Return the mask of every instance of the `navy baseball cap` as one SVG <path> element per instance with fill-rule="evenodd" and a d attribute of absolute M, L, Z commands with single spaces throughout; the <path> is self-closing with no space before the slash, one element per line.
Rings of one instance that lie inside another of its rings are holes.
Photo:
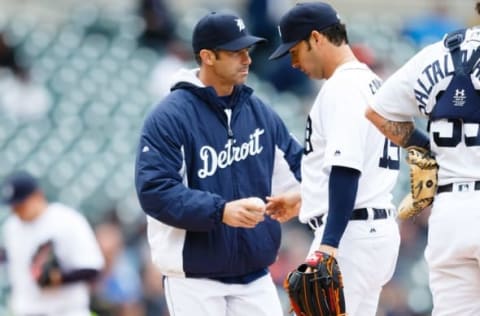
<path fill-rule="evenodd" d="M 281 18 L 278 29 L 280 34 L 282 44 L 275 50 L 269 58 L 271 60 L 279 58 L 287 54 L 291 48 L 304 39 L 314 30 L 320 31 L 335 24 L 340 23 L 340 19 L 337 13 L 329 4 L 321 2 L 307 2 L 303 3 L 298 3 L 284 15 Z"/>
<path fill-rule="evenodd" d="M 39 186 L 37 181 L 32 175 L 27 172 L 23 171 L 17 171 L 8 176 L 2 183 L 1 192 L 1 198 L 3 203 L 11 205 L 14 205 L 22 202 L 29 196 L 37 190 Z"/>
<path fill-rule="evenodd" d="M 232 14 L 211 12 L 198 21 L 194 29 L 192 39 L 192 43 L 194 52 L 197 53 L 202 49 L 220 49 L 230 51 L 237 51 L 251 46 L 258 43 L 266 42 L 266 39 L 250 35 L 247 30 L 245 25 L 242 19 Z"/>

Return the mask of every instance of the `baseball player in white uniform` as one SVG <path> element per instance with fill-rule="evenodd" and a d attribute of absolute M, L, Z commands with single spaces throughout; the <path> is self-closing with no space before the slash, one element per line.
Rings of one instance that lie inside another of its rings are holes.
<path fill-rule="evenodd" d="M 375 315 L 382 287 L 392 277 L 398 255 L 400 240 L 398 226 L 395 220 L 391 192 L 395 184 L 399 169 L 399 147 L 388 140 L 364 117 L 365 110 L 382 81 L 367 66 L 356 59 L 349 46 L 345 27 L 332 7 L 322 2 L 299 3 L 282 17 L 279 27 L 282 43 L 269 59 L 276 59 L 290 52 L 293 67 L 299 69 L 311 78 L 326 79 L 312 107 L 307 120 L 302 168 L 300 221 L 309 225 L 315 232 L 309 255 L 314 257 L 317 250 L 335 255 L 343 275 L 346 310 L 349 315 Z M 268 213 L 281 221 L 287 220 L 298 211 L 298 195 L 293 193 L 269 198 Z"/>
<path fill-rule="evenodd" d="M 39 188 L 36 179 L 24 172 L 18 172 L 9 176 L 4 182 L 2 188 L 2 200 L 11 206 L 13 212 L 6 221 L 3 230 L 11 288 L 10 307 L 14 315 L 23 316 L 90 316 L 89 305 L 89 287 L 88 282 L 93 280 L 102 268 L 104 261 L 92 230 L 84 217 L 76 211 L 64 205 L 57 203 L 48 203 Z M 49 274 L 49 280 L 44 280 L 41 286 L 33 262 L 40 247 L 50 242 L 56 260 L 59 265 L 57 274 Z"/>
<path fill-rule="evenodd" d="M 388 79 L 378 92 L 366 115 L 386 136 L 403 147 L 420 146 L 431 150 L 439 164 L 437 193 L 434 200 L 429 221 L 428 240 L 425 255 L 429 268 L 430 286 L 433 296 L 433 315 L 480 315 L 480 233 L 478 227 L 480 223 L 480 170 L 478 166 L 480 159 L 480 79 L 479 59 L 480 27 L 476 27 L 447 34 L 443 40 L 426 47 L 414 56 L 402 67 Z M 413 123 L 413 117 L 426 117 L 429 121 L 429 137 L 416 129 Z M 477 2 L 477 12 L 480 8 L 480 3 Z"/>

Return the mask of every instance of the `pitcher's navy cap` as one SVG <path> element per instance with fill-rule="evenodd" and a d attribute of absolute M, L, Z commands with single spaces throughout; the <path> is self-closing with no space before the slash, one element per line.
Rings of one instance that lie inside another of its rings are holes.
<path fill-rule="evenodd" d="M 281 19 L 278 27 L 282 43 L 272 54 L 269 58 L 271 60 L 279 58 L 287 54 L 289 50 L 299 42 L 307 38 L 308 35 L 314 30 L 320 31 L 335 24 L 340 23 L 340 19 L 337 13 L 329 4 L 321 2 L 306 2 L 304 3 L 298 3 L 284 15 Z"/>
<path fill-rule="evenodd" d="M 1 198 L 3 203 L 11 205 L 14 205 L 22 202 L 29 196 L 38 189 L 38 182 L 32 175 L 27 172 L 23 171 L 18 171 L 11 174 L 3 181 L 1 189 Z"/>
<path fill-rule="evenodd" d="M 224 13 L 211 12 L 198 21 L 194 29 L 192 39 L 192 44 L 194 52 L 197 53 L 202 49 L 220 49 L 230 51 L 235 51 L 243 49 L 262 42 L 266 42 L 266 39 L 250 35 L 247 30 L 245 25 L 242 19 L 232 14 Z"/>

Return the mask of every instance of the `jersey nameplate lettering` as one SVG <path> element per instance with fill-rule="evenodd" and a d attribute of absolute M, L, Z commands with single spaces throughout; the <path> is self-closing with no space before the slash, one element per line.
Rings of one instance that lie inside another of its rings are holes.
<path fill-rule="evenodd" d="M 443 59 L 436 60 L 430 64 L 422 70 L 421 75 L 417 80 L 414 90 L 416 100 L 419 108 L 422 113 L 426 115 L 426 106 L 435 85 L 440 81 L 447 77 L 452 76 L 455 72 L 453 65 L 449 63 L 449 58 L 450 54 L 446 53 L 443 57 Z M 465 59 L 466 57 L 466 52 L 464 52 L 462 58 Z"/>

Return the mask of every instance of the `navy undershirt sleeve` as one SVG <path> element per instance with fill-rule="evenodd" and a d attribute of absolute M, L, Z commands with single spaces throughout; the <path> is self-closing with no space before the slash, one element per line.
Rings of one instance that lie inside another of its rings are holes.
<path fill-rule="evenodd" d="M 430 140 L 428 136 L 417 128 L 415 128 L 413 132 L 410 136 L 405 147 L 414 146 L 420 147 L 425 149 L 430 150 Z"/>
<path fill-rule="evenodd" d="M 322 240 L 322 244 L 332 246 L 337 248 L 351 216 L 355 202 L 360 175 L 360 171 L 352 168 L 337 166 L 333 166 L 329 178 L 329 207 L 327 220 Z"/>
<path fill-rule="evenodd" d="M 91 281 L 98 277 L 100 273 L 100 271 L 95 269 L 77 269 L 79 270 L 74 270 L 67 273 L 62 273 L 62 282 L 63 284 L 67 284 L 82 281 Z"/>

